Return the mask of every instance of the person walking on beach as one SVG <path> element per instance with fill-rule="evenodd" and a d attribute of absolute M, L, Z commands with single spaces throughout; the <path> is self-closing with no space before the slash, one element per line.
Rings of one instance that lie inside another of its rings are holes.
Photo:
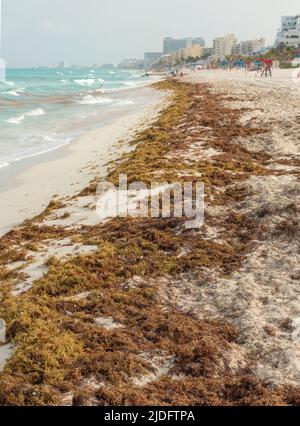
<path fill-rule="evenodd" d="M 265 77 L 268 77 L 268 73 L 269 74 L 271 78 L 272 76 L 272 68 L 273 62 L 271 61 L 264 61 L 264 65 L 261 75 L 262 78 L 265 73 Z"/>

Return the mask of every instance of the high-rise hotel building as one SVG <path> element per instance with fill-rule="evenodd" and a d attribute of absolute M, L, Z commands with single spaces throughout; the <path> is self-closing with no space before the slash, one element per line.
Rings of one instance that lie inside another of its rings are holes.
<path fill-rule="evenodd" d="M 275 42 L 276 47 L 283 45 L 297 48 L 300 47 L 300 14 L 293 16 L 283 16 L 281 20 L 281 29 L 277 35 L 276 44 Z"/>
<path fill-rule="evenodd" d="M 220 58 L 225 58 L 226 56 L 231 55 L 234 48 L 237 44 L 237 38 L 232 34 L 228 34 L 228 35 L 214 39 L 213 44 L 213 50 L 215 58 L 222 59 Z"/>
<path fill-rule="evenodd" d="M 200 37 L 196 38 L 188 37 L 190 38 L 178 38 L 166 37 L 163 42 L 163 53 L 165 54 L 169 54 L 177 51 L 181 49 L 192 48 L 193 45 L 199 45 L 197 46 L 205 47 L 205 41 L 204 39 Z"/>

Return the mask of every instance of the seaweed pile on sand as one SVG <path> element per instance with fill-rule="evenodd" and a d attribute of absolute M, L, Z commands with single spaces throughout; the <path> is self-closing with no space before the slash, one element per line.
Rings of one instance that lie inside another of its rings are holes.
<path fill-rule="evenodd" d="M 248 184 L 249 179 L 272 177 L 280 178 L 282 172 L 268 167 L 270 155 L 252 152 L 235 140 L 268 134 L 269 128 L 241 124 L 240 120 L 245 110 L 224 107 L 222 96 L 212 92 L 208 85 L 168 81 L 156 84 L 156 89 L 170 91 L 170 102 L 152 126 L 137 133 L 131 143 L 133 149 L 111 167 L 108 179 L 116 184 L 120 174 L 127 174 L 129 183 L 137 181 L 163 183 L 201 181 L 205 183 L 206 203 L 205 227 L 198 229 L 185 229 L 186 218 L 116 218 L 100 224 L 94 218 L 96 180 L 76 197 L 52 201 L 44 213 L 8 233 L 0 242 L 0 268 L 1 292 L 0 317 L 7 322 L 7 339 L 15 349 L 0 375 L 0 405 L 7 405 L 221 405 L 297 405 L 300 400 L 299 390 L 289 385 L 278 385 L 262 379 L 257 374 L 256 362 L 245 348 L 245 339 L 241 339 L 241 331 L 234 323 L 205 310 L 202 304 L 200 314 L 195 308 L 197 292 L 189 284 L 205 287 L 209 293 L 209 283 L 216 278 L 225 282 L 238 272 L 258 241 L 264 239 L 269 230 L 263 214 L 248 214 L 241 208 L 253 195 Z M 281 223 L 276 232 L 283 232 Z"/>

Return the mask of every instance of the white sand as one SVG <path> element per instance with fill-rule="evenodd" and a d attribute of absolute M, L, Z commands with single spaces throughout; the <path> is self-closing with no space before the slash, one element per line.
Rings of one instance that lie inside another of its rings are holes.
<path fill-rule="evenodd" d="M 272 78 L 268 77 L 263 77 L 261 78 L 259 74 L 255 72 L 249 72 L 247 73 L 243 70 L 234 70 L 230 71 L 224 70 L 203 70 L 189 73 L 189 75 L 184 79 L 195 82 L 223 82 L 227 81 L 236 82 L 241 82 L 249 84 L 253 86 L 262 87 L 267 87 L 283 89 L 288 88 L 286 89 L 300 90 L 300 78 L 296 77 L 299 71 L 299 69 L 288 69 L 284 70 L 278 69 L 274 69 Z"/>
<path fill-rule="evenodd" d="M 15 347 L 11 344 L 7 344 L 5 345 L 0 345 L 0 372 L 2 372 L 6 364 L 12 356 L 15 350 Z"/>
<path fill-rule="evenodd" d="M 238 350 L 234 357 L 242 369 L 244 355 L 255 363 L 258 376 L 274 384 L 289 384 L 300 386 L 300 290 L 299 285 L 300 269 L 299 239 L 300 235 L 299 224 L 292 233 L 276 232 L 276 226 L 284 221 L 290 224 L 299 220 L 300 191 L 299 170 L 298 164 L 285 166 L 278 163 L 281 159 L 294 161 L 300 159 L 300 97 L 299 84 L 293 80 L 294 71 L 288 70 L 275 70 L 274 77 L 258 79 L 253 73 L 247 76 L 243 72 L 207 71 L 191 73 L 186 77 L 189 81 L 212 84 L 211 91 L 222 94 L 226 106 L 230 108 L 250 108 L 252 111 L 245 111 L 241 121 L 256 126 L 266 126 L 270 132 L 236 140 L 236 143 L 256 152 L 268 153 L 271 157 L 270 169 L 282 170 L 282 175 L 254 176 L 242 184 L 252 195 L 242 202 L 234 204 L 230 207 L 249 217 L 258 218 L 266 230 L 263 238 L 257 242 L 240 269 L 228 279 L 221 277 L 217 270 L 203 270 L 203 275 L 198 278 L 186 276 L 161 281 L 161 298 L 175 304 L 181 310 L 194 313 L 198 318 L 223 320 L 233 324 L 240 333 Z M 221 229 L 211 229 L 212 240 L 217 241 Z M 209 214 L 221 216 L 224 212 L 208 207 Z M 200 150 L 198 155 L 209 160 L 209 156 Z M 299 211 L 288 208 L 292 205 L 297 205 Z M 188 149 L 185 157 L 190 161 L 191 157 Z M 197 158 L 196 152 L 192 151 L 193 156 Z M 239 99 L 232 102 L 232 98 Z"/>
<path fill-rule="evenodd" d="M 175 364 L 175 356 L 174 356 L 162 351 L 150 351 L 140 354 L 139 357 L 140 359 L 147 363 L 151 366 L 151 370 L 146 374 L 142 376 L 137 377 L 132 380 L 134 386 L 142 388 L 148 384 L 156 381 L 160 379 L 169 375 L 170 371 Z M 175 379 L 174 375 L 171 376 Z"/>
<path fill-rule="evenodd" d="M 124 328 L 124 326 L 116 322 L 115 322 L 114 318 L 110 317 L 98 317 L 100 318 L 95 318 L 95 320 L 94 321 L 96 326 L 101 327 L 109 331 L 112 330 L 123 328 Z"/>

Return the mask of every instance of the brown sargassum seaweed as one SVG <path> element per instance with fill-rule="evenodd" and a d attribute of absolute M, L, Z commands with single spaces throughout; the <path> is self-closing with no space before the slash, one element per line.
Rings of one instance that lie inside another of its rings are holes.
<path fill-rule="evenodd" d="M 222 105 L 222 97 L 211 92 L 209 86 L 168 81 L 156 84 L 157 89 L 170 91 L 171 101 L 151 127 L 137 133 L 132 141 L 133 151 L 123 156 L 110 170 L 109 180 L 117 184 L 119 175 L 126 172 L 129 181 L 158 182 L 189 181 L 200 175 L 206 186 L 206 204 L 224 207 L 224 215 L 220 218 L 207 214 L 205 225 L 222 227 L 222 241 L 204 239 L 204 230 L 187 230 L 184 226 L 185 219 L 117 218 L 104 225 L 84 226 L 76 230 L 45 226 L 39 223 L 50 213 L 62 206 L 60 202 L 52 202 L 43 214 L 3 237 L 0 242 L 0 272 L 2 299 L 0 307 L 0 317 L 7 321 L 9 340 L 16 344 L 16 352 L 0 375 L 0 405 L 61 405 L 70 394 L 73 405 L 291 405 L 300 403 L 300 391 L 289 387 L 276 388 L 258 379 L 254 374 L 255 366 L 250 363 L 237 371 L 231 369 L 228 362 L 232 345 L 239 346 L 238 333 L 231 325 L 222 321 L 200 320 L 161 301 L 159 296 L 160 284 L 164 277 L 185 274 L 200 274 L 203 268 L 218 270 L 221 275 L 228 276 L 237 270 L 251 249 L 254 239 L 264 234 L 265 230 L 259 219 L 239 214 L 233 207 L 234 203 L 246 199 L 249 194 L 242 184 L 252 175 L 273 173 L 264 167 L 269 158 L 261 154 L 251 153 L 234 142 L 238 138 L 264 133 L 269 129 L 243 126 L 238 122 L 243 110 L 231 110 Z M 10 296 L 15 275 L 6 268 L 7 263 L 25 259 L 27 250 L 38 251 L 40 242 L 71 237 L 74 241 L 98 246 L 94 254 L 78 255 L 66 260 L 50 259 L 47 264 L 48 272 L 26 293 L 16 298 Z M 133 380 L 154 371 L 150 361 L 140 354 L 160 353 L 173 357 L 174 362 L 168 375 L 139 388 Z M 206 145 L 221 152 L 212 159 L 193 157 L 188 162 L 185 154 L 192 144 L 208 134 Z M 122 328 L 108 330 L 95 326 L 95 317 L 112 317 Z M 80 196 L 94 194 L 97 184 L 96 179 Z M 131 286 L 127 283 L 134 277 L 141 277 L 139 286 Z M 80 299 L 71 298 L 83 292 L 88 292 L 87 297 Z"/>

